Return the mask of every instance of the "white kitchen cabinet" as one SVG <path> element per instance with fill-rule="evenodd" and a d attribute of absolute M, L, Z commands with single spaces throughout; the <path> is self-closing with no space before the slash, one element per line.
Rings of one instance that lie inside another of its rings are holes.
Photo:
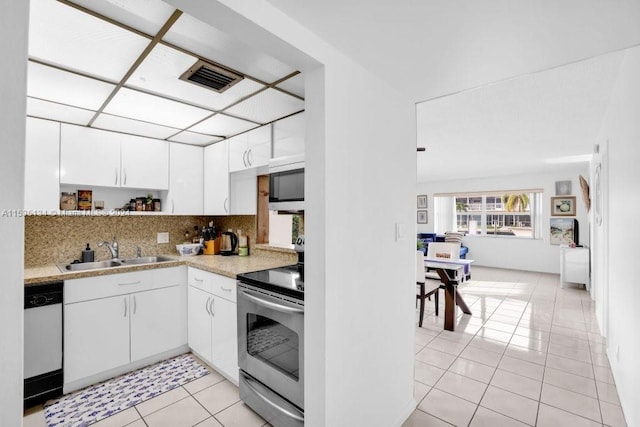
<path fill-rule="evenodd" d="M 226 277 L 192 268 L 188 268 L 188 339 L 189 347 L 204 360 L 221 373 L 237 383 L 238 379 L 236 285 L 235 280 Z"/>
<path fill-rule="evenodd" d="M 203 190 L 204 184 L 203 175 L 204 149 L 201 147 L 175 143 L 170 143 L 170 157 L 169 190 L 163 211 L 173 214 L 203 215 Z"/>
<path fill-rule="evenodd" d="M 97 376 L 112 372 L 106 378 L 134 369 L 136 362 L 145 361 L 153 363 L 153 357 L 177 350 L 176 354 L 185 351 L 187 342 L 186 283 L 186 267 L 174 267 L 70 280 L 65 281 L 64 310 L 64 373 L 65 393 L 100 380 Z"/>
<path fill-rule="evenodd" d="M 561 287 L 564 287 L 565 282 L 570 282 L 574 283 L 585 284 L 586 289 L 590 290 L 590 264 L 589 247 L 580 247 L 572 248 L 568 246 L 560 246 L 561 269 L 560 272 Z"/>
<path fill-rule="evenodd" d="M 60 194 L 59 181 L 60 123 L 28 117 L 26 121 L 25 168 L 24 201 L 24 208 L 28 210 L 57 210 L 59 206 Z"/>
<path fill-rule="evenodd" d="M 81 302 L 64 306 L 64 383 L 70 383 L 95 374 L 104 371 L 129 363 L 130 358 L 129 349 L 129 295 L 123 295 Z"/>
<path fill-rule="evenodd" d="M 139 360 L 183 345 L 187 340 L 186 316 L 187 298 L 184 286 L 173 286 L 169 287 L 130 294 L 131 320 L 130 336 L 131 340 L 131 361 Z"/>
<path fill-rule="evenodd" d="M 273 123 L 273 158 L 285 157 L 301 155 L 305 154 L 305 113 L 303 112 L 277 121 Z"/>
<path fill-rule="evenodd" d="M 229 181 L 228 140 L 225 140 L 205 147 L 204 152 L 204 215 L 229 215 Z"/>
<path fill-rule="evenodd" d="M 229 139 L 229 171 L 234 172 L 268 165 L 271 149 L 271 125 L 265 125 L 237 136 Z"/>
<path fill-rule="evenodd" d="M 169 187 L 169 143 L 166 141 L 130 135 L 121 134 L 121 186 L 129 188 L 167 190 Z"/>
<path fill-rule="evenodd" d="M 230 215 L 256 215 L 257 211 L 257 179 L 256 168 L 231 173 L 229 178 L 230 182 Z"/>
<path fill-rule="evenodd" d="M 60 139 L 60 183 L 87 186 L 119 187 L 132 188 L 166 190 L 169 185 L 169 153 L 168 142 L 78 126 L 62 124 Z"/>
<path fill-rule="evenodd" d="M 120 186 L 120 134 L 77 126 L 62 124 L 60 138 L 60 184 L 72 184 L 88 186 L 97 186 L 116 187 Z"/>

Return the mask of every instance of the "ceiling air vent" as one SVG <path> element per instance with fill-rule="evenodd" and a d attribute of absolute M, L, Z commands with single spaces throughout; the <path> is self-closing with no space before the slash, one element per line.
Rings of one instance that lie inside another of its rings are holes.
<path fill-rule="evenodd" d="M 188 81 L 215 91 L 219 93 L 223 92 L 244 78 L 243 76 L 211 63 L 199 60 L 179 77 L 181 80 Z"/>

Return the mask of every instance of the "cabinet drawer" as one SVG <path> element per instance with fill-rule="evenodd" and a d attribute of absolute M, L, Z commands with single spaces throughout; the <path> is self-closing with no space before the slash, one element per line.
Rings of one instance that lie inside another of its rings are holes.
<path fill-rule="evenodd" d="M 126 294 L 151 289 L 153 286 L 153 271 L 147 270 L 148 271 L 132 272 L 86 278 L 66 280 L 64 291 L 64 302 L 65 304 Z"/>
<path fill-rule="evenodd" d="M 190 267 L 188 269 L 188 285 L 212 294 L 226 299 L 233 302 L 236 302 L 236 281 L 228 277 Z"/>
<path fill-rule="evenodd" d="M 151 270 L 153 273 L 153 278 L 154 288 L 166 287 L 176 285 L 185 285 L 187 282 L 187 275 L 186 266 L 176 266 L 178 267 L 162 268 Z"/>

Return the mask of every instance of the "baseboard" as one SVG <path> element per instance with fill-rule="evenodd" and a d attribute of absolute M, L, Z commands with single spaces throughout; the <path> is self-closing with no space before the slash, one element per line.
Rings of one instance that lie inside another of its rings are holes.
<path fill-rule="evenodd" d="M 418 404 L 418 403 L 415 399 L 411 399 L 406 408 L 398 419 L 399 420 L 392 425 L 396 426 L 401 427 L 416 409 Z"/>

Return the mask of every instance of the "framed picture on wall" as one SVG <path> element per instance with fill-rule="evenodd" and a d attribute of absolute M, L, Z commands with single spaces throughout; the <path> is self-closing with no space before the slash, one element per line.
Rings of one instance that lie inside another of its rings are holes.
<path fill-rule="evenodd" d="M 420 224 L 427 224 L 428 222 L 428 211 L 426 210 L 418 210 L 417 213 L 417 223 Z"/>
<path fill-rule="evenodd" d="M 551 216 L 576 216 L 576 196 L 562 196 L 560 197 L 551 197 Z"/>
<path fill-rule="evenodd" d="M 575 242 L 575 235 L 574 218 L 550 218 L 550 242 L 552 245 L 569 244 Z"/>
<path fill-rule="evenodd" d="M 559 181 L 555 182 L 556 191 L 556 195 L 559 196 L 566 196 L 571 195 L 571 181 L 569 180 L 567 181 Z"/>
<path fill-rule="evenodd" d="M 429 206 L 428 205 L 427 199 L 428 201 L 427 195 L 418 195 L 417 198 L 417 208 L 420 209 L 425 209 Z"/>

